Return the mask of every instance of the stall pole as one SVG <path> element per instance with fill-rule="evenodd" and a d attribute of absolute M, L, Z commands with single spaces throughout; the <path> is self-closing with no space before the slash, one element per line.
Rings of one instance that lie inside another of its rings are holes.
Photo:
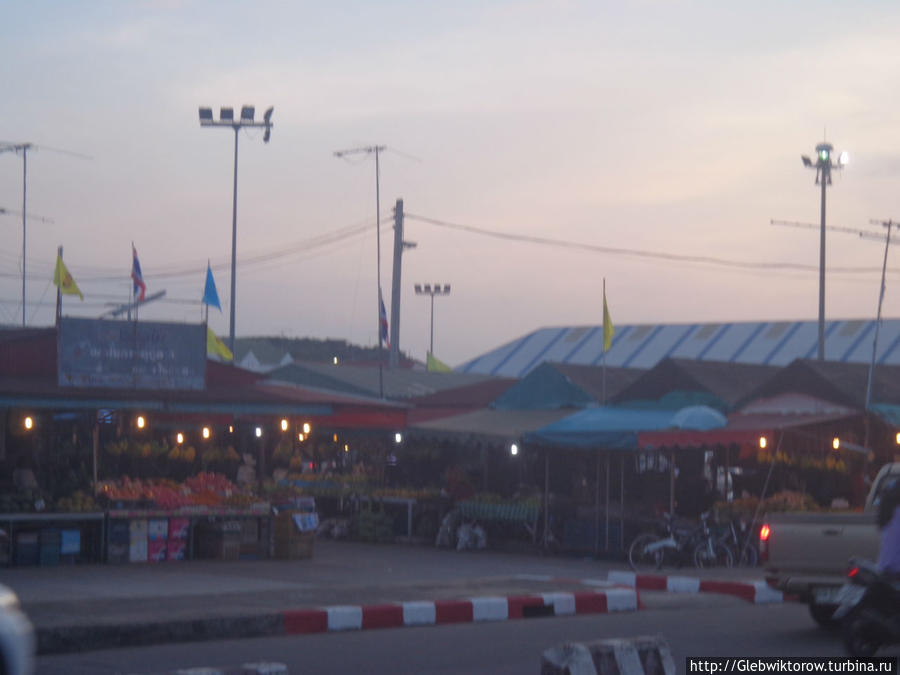
<path fill-rule="evenodd" d="M 542 546 L 546 548 L 548 541 L 549 511 L 549 451 L 545 449 L 545 475 L 544 498 L 544 522 Z"/>
<path fill-rule="evenodd" d="M 594 550 L 596 556 L 599 552 L 599 536 L 600 514 L 600 456 L 598 451 L 596 458 L 596 468 L 595 491 L 595 533 Z"/>
<path fill-rule="evenodd" d="M 624 551 L 624 524 L 625 523 L 624 510 L 625 502 L 624 495 L 625 458 L 625 454 L 623 452 L 621 459 L 620 490 L 620 543 L 620 551 Z"/>
<path fill-rule="evenodd" d="M 609 553 L 609 512 L 610 502 L 609 498 L 610 490 L 610 457 L 608 451 L 606 454 L 605 481 L 605 551 Z"/>
<path fill-rule="evenodd" d="M 669 512 L 670 516 L 674 517 L 675 499 L 675 451 L 674 447 L 670 450 L 669 457 Z"/>
<path fill-rule="evenodd" d="M 96 494 L 98 487 L 98 468 L 99 446 L 99 425 L 95 418 L 92 431 L 92 462 L 93 488 L 96 496 Z"/>

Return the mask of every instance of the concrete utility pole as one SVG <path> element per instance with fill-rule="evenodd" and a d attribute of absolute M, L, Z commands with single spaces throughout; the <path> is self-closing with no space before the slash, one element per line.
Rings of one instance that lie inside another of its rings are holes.
<path fill-rule="evenodd" d="M 394 212 L 395 223 L 394 228 L 394 245 L 390 329 L 390 341 L 389 368 L 395 368 L 399 366 L 400 348 L 400 323 L 401 289 L 402 255 L 405 248 L 414 248 L 416 243 L 403 241 L 404 229 L 403 199 L 397 199 Z"/>
<path fill-rule="evenodd" d="M 816 169 L 816 184 L 821 184 L 821 211 L 820 244 L 818 325 L 818 338 L 817 359 L 822 362 L 825 358 L 825 272 L 826 208 L 826 187 L 832 183 L 831 174 L 831 168 L 842 168 L 847 162 L 847 152 L 842 152 L 838 163 L 832 162 L 833 148 L 831 144 L 823 142 L 816 146 L 816 160 L 815 164 L 808 156 L 801 156 L 804 166 Z"/>

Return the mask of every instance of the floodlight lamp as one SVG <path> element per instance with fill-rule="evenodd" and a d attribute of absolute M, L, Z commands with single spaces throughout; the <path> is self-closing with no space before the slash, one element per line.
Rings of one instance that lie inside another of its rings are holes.
<path fill-rule="evenodd" d="M 848 151 L 842 151 L 839 156 L 839 164 L 840 166 L 844 166 L 848 164 L 849 162 L 849 156 L 847 152 Z"/>
<path fill-rule="evenodd" d="M 518 453 L 519 449 L 517 444 L 513 442 L 510 446 L 510 454 L 515 457 Z"/>
<path fill-rule="evenodd" d="M 813 165 L 812 161 L 811 160 L 808 156 L 803 155 L 801 158 L 804 166 L 807 167 L 812 167 Z"/>
<path fill-rule="evenodd" d="M 397 432 L 394 436 L 394 440 L 395 444 L 399 444 L 402 443 L 403 438 L 401 433 Z"/>
<path fill-rule="evenodd" d="M 234 117 L 234 113 L 233 108 L 229 107 L 220 107 L 220 121 L 233 121 Z"/>
<path fill-rule="evenodd" d="M 834 437 L 832 442 L 832 446 L 834 450 L 838 450 L 840 447 L 840 441 L 839 437 Z"/>
<path fill-rule="evenodd" d="M 233 433 L 234 432 L 234 428 L 233 425 L 229 425 L 229 433 Z"/>
<path fill-rule="evenodd" d="M 303 433 L 305 434 L 309 434 L 311 429 L 311 425 L 308 422 L 303 424 Z"/>
<path fill-rule="evenodd" d="M 270 107 L 265 111 L 264 116 L 264 122 L 268 125 L 272 124 L 271 123 L 271 118 L 273 113 L 274 107 Z"/>
<path fill-rule="evenodd" d="M 202 437 L 207 440 L 210 438 L 211 432 L 209 427 L 205 426 L 202 430 Z"/>
<path fill-rule="evenodd" d="M 258 439 L 259 438 L 262 436 L 262 428 L 258 426 L 255 429 L 255 435 Z"/>
<path fill-rule="evenodd" d="M 333 365 L 337 366 L 339 362 L 339 360 L 337 356 L 334 356 L 333 359 Z"/>
<path fill-rule="evenodd" d="M 349 452 L 349 444 L 345 444 L 344 447 L 344 452 Z"/>
<path fill-rule="evenodd" d="M 26 416 L 24 419 L 24 429 L 29 430 L 33 429 L 34 423 L 33 418 L 30 416 Z"/>
<path fill-rule="evenodd" d="M 767 446 L 767 440 L 766 436 L 760 436 L 759 441 L 759 447 L 764 450 Z"/>
<path fill-rule="evenodd" d="M 431 285 L 429 284 L 425 284 L 424 287 L 424 292 L 427 293 L 431 293 Z"/>
<path fill-rule="evenodd" d="M 181 445 L 184 441 L 184 437 L 183 433 L 179 432 L 178 432 L 176 436 L 176 440 L 177 444 Z"/>
<path fill-rule="evenodd" d="M 302 433 L 298 433 L 298 441 L 303 442 L 304 440 L 304 434 Z"/>
<path fill-rule="evenodd" d="M 818 158 L 820 163 L 825 164 L 829 163 L 831 154 L 833 147 L 831 144 L 825 143 L 821 143 L 816 146 L 816 150 Z"/>
<path fill-rule="evenodd" d="M 213 120 L 213 113 L 211 107 L 199 107 L 199 119 L 201 124 L 206 122 L 211 123 Z"/>
<path fill-rule="evenodd" d="M 136 425 L 138 429 L 144 429 L 146 425 L 146 421 L 145 418 L 141 415 L 139 415 L 136 419 Z"/>
<path fill-rule="evenodd" d="M 895 440 L 898 445 L 900 445 L 900 433 L 899 431 L 896 435 Z"/>
<path fill-rule="evenodd" d="M 422 285 L 420 284 L 415 284 L 414 288 L 416 293 L 418 294 L 422 292 Z"/>
<path fill-rule="evenodd" d="M 255 107 L 250 105 L 243 105 L 241 112 L 241 120 L 246 121 L 253 122 L 255 113 Z"/>
<path fill-rule="evenodd" d="M 288 420 L 286 419 L 282 419 L 280 425 L 281 423 L 281 427 L 282 431 L 287 431 L 288 427 Z"/>
<path fill-rule="evenodd" d="M 451 287 L 449 284 L 445 284 L 443 289 L 443 293 L 445 294 L 449 294 L 450 292 Z"/>

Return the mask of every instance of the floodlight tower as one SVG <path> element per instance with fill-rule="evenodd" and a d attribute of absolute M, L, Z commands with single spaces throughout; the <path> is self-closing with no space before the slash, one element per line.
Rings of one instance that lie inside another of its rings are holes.
<path fill-rule="evenodd" d="M 433 347 L 434 325 L 434 299 L 435 295 L 442 296 L 449 295 L 452 287 L 448 284 L 441 285 L 437 284 L 432 285 L 428 284 L 422 285 L 416 283 L 414 287 L 416 295 L 429 295 L 431 299 L 430 341 L 429 354 L 434 355 Z"/>
<path fill-rule="evenodd" d="M 229 348 L 234 354 L 235 342 L 235 308 L 236 286 L 236 218 L 238 167 L 238 133 L 241 128 L 247 127 L 264 128 L 263 142 L 268 144 L 273 123 L 271 121 L 273 107 L 269 107 L 265 112 L 263 122 L 254 122 L 255 106 L 244 105 L 241 110 L 241 115 L 239 120 L 234 119 L 234 110 L 230 107 L 221 107 L 219 121 L 214 120 L 211 107 L 199 107 L 199 122 L 202 127 L 231 127 L 234 131 L 234 161 L 232 241 L 231 272 L 230 317 Z"/>
<path fill-rule="evenodd" d="M 840 169 L 849 162 L 847 152 L 841 152 L 837 163 L 833 161 L 833 146 L 826 142 L 816 145 L 816 161 L 814 162 L 806 155 L 801 156 L 804 167 L 816 169 L 816 184 L 821 186 L 821 216 L 820 239 L 819 292 L 818 323 L 818 338 L 817 359 L 822 362 L 825 357 L 825 331 L 824 327 L 825 319 L 825 243 L 826 221 L 826 187 L 832 184 L 831 173 L 832 168 Z"/>

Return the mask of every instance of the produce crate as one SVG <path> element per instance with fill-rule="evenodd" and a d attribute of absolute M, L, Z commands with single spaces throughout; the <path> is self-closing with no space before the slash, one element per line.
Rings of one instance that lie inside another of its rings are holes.
<path fill-rule="evenodd" d="M 311 558 L 314 550 L 315 531 L 301 531 L 294 517 L 295 512 L 282 512 L 275 516 L 273 528 L 274 542 L 274 557 L 280 559 L 296 559 Z"/>
<path fill-rule="evenodd" d="M 239 521 L 215 521 L 213 522 L 199 523 L 195 529 L 195 547 L 196 557 L 201 559 L 236 560 L 240 559 L 241 542 L 240 525 Z"/>
<path fill-rule="evenodd" d="M 33 566 L 38 565 L 40 558 L 40 549 L 37 532 L 22 532 L 16 534 L 15 538 L 14 557 L 15 566 Z"/>

